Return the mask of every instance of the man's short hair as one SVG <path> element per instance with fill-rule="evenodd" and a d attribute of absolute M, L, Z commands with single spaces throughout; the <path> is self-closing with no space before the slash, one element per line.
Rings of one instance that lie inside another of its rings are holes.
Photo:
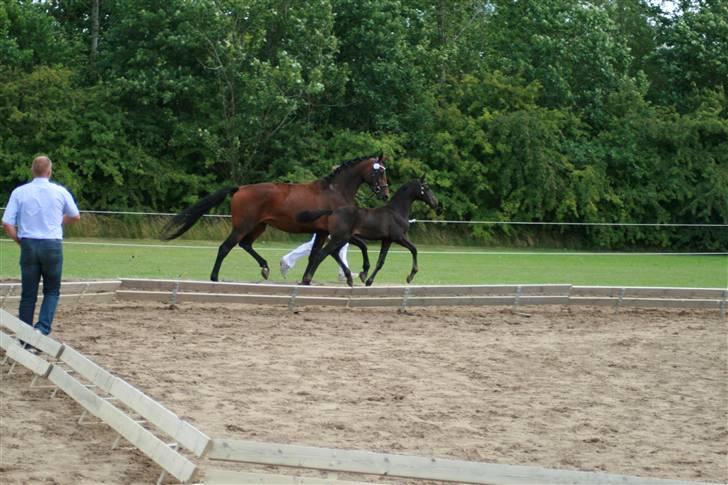
<path fill-rule="evenodd" d="M 44 177 L 48 175 L 52 167 L 52 162 L 48 156 L 42 155 L 35 158 L 32 163 L 32 173 L 34 177 Z"/>

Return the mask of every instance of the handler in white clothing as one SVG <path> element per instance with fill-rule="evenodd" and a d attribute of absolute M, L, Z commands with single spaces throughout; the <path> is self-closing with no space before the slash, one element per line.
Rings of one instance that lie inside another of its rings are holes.
<path fill-rule="evenodd" d="M 298 260 L 309 255 L 312 249 L 316 235 L 314 234 L 310 241 L 304 243 L 282 257 L 280 261 L 280 270 L 283 277 L 286 278 L 288 273 L 295 265 Z M 349 244 L 347 243 L 339 250 L 339 256 L 346 267 L 349 267 L 347 259 L 347 252 Z M 345 281 L 346 277 L 342 269 L 337 265 L 339 273 L 339 281 Z"/>

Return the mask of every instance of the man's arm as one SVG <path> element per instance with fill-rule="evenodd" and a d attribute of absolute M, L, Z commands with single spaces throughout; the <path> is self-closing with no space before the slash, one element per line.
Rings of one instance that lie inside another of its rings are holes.
<path fill-rule="evenodd" d="M 80 214 L 78 214 L 74 216 L 64 215 L 63 218 L 63 224 L 66 225 L 75 223 L 79 221 L 80 219 Z"/>
<path fill-rule="evenodd" d="M 5 232 L 8 236 L 9 237 L 17 243 L 18 243 L 19 245 L 20 241 L 17 235 L 17 230 L 15 226 L 11 224 L 5 223 L 3 223 L 3 227 Z"/>

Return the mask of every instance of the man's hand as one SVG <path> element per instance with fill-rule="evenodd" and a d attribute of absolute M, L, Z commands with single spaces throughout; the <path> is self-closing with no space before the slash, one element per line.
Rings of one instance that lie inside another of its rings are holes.
<path fill-rule="evenodd" d="M 20 244 L 20 240 L 17 235 L 17 230 L 15 226 L 11 224 L 5 223 L 3 223 L 3 227 L 5 232 L 8 236 L 18 244 Z"/>

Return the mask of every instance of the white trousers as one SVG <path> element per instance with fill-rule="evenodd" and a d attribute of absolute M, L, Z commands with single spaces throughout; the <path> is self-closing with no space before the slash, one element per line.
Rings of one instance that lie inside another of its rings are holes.
<path fill-rule="evenodd" d="M 316 235 L 314 234 L 311 240 L 302 244 L 283 256 L 281 259 L 285 264 L 291 268 L 293 268 L 298 260 L 309 255 L 312 249 Z M 339 250 L 339 256 L 347 268 L 349 267 L 347 257 L 347 252 L 349 244 L 347 243 Z M 337 265 L 340 274 L 344 274 L 341 268 Z"/>

